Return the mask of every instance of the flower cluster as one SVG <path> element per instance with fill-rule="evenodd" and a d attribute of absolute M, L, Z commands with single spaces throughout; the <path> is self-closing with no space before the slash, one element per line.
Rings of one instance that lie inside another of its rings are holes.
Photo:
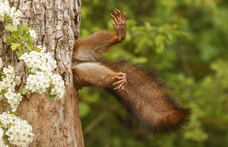
<path fill-rule="evenodd" d="M 37 92 L 41 94 L 45 92 L 46 91 L 46 87 L 47 89 L 50 85 L 50 80 L 49 76 L 47 76 L 44 72 L 36 71 L 34 75 L 32 74 L 29 75 L 27 79 L 27 84 L 25 88 L 33 92 Z"/>
<path fill-rule="evenodd" d="M 8 141 L 12 144 L 20 146 L 27 147 L 32 141 L 34 134 L 32 133 L 32 129 L 31 125 L 30 125 L 26 122 L 28 121 L 22 120 L 18 117 L 13 114 L 8 113 L 4 112 L 4 113 L 0 115 L 0 120 L 2 124 L 6 131 L 5 134 L 6 135 L 8 136 Z"/>
<path fill-rule="evenodd" d="M 35 40 L 37 36 L 35 31 L 33 30 L 29 30 L 30 36 Z"/>
<path fill-rule="evenodd" d="M 4 19 L 5 15 L 9 14 L 9 11 L 10 9 L 8 1 L 3 1 L 5 2 L 1 2 L 0 5 L 0 21 L 4 21 Z"/>
<path fill-rule="evenodd" d="M 0 90 L 5 89 L 14 89 L 15 85 L 16 85 L 14 81 L 15 77 L 15 72 L 13 67 L 11 66 L 7 67 L 9 68 L 3 68 L 4 75 L 0 78 L 2 78 L 2 81 L 0 83 Z"/>
<path fill-rule="evenodd" d="M 52 85 L 54 85 L 54 86 L 51 90 L 51 95 L 55 95 L 56 96 L 55 99 L 61 99 L 63 97 L 65 90 L 64 82 L 61 77 L 60 75 L 55 74 L 51 76 Z"/>
<path fill-rule="evenodd" d="M 0 91 L 2 90 L 6 90 L 6 92 L 9 88 L 10 91 L 14 91 L 14 87 L 17 85 L 19 85 L 21 81 L 20 82 L 20 78 L 19 76 L 15 76 L 15 72 L 13 67 L 12 66 L 8 66 L 8 68 L 3 68 L 3 73 L 2 73 L 3 75 L 1 76 L 0 87 Z M 2 60 L 1 57 L 0 60 Z"/>
<path fill-rule="evenodd" d="M 22 99 L 22 97 L 20 93 L 15 93 L 10 90 L 8 90 L 8 92 L 3 95 L 6 97 L 7 101 L 10 105 L 12 109 L 13 112 L 15 112 L 17 108 L 20 103 L 20 102 Z"/>
<path fill-rule="evenodd" d="M 32 128 L 31 125 L 28 124 L 27 121 L 23 120 L 19 119 L 21 120 L 15 120 L 17 121 L 13 122 L 12 126 L 7 130 L 5 134 L 10 137 L 8 139 L 10 143 L 16 145 L 26 147 L 32 142 L 33 138 Z"/>
<path fill-rule="evenodd" d="M 23 60 L 31 72 L 32 74 L 29 75 L 27 79 L 27 84 L 25 88 L 33 92 L 44 93 L 47 89 L 50 90 L 50 96 L 56 99 L 60 99 L 62 98 L 65 91 L 64 81 L 62 80 L 61 76 L 51 73 L 57 68 L 56 61 L 57 60 L 54 60 L 49 52 L 48 53 L 44 53 L 46 49 L 45 47 L 37 46 L 37 47 L 41 49 L 41 52 L 31 51 L 33 52 L 28 53 L 24 53 L 20 58 L 20 60 Z"/>
<path fill-rule="evenodd" d="M 57 67 L 56 62 L 52 57 L 50 53 L 49 52 L 47 53 L 33 51 L 29 53 L 24 53 L 20 58 L 20 60 L 23 60 L 27 66 L 31 71 L 33 73 L 35 73 L 37 71 L 41 71 L 46 72 L 44 73 L 55 71 L 53 70 Z M 45 47 L 44 49 L 40 48 L 40 49 L 45 50 Z"/>
<path fill-rule="evenodd" d="M 21 27 L 16 26 L 19 25 L 21 12 L 14 7 L 10 8 L 8 0 L 0 0 L 0 21 L 5 21 L 7 25 L 4 29 L 8 32 L 13 34 L 9 35 L 5 35 L 7 45 L 10 45 L 11 49 L 17 51 L 18 58 L 24 62 L 30 74 L 27 78 L 26 86 L 21 90 L 22 94 L 25 94 L 30 91 L 40 93 L 40 94 L 45 93 L 48 98 L 60 99 L 63 97 L 65 90 L 64 82 L 61 76 L 53 73 L 57 66 L 56 62 L 50 53 L 46 53 L 46 48 L 40 46 L 34 47 L 34 41 L 38 36 L 33 28 L 29 28 L 27 24 L 25 24 Z M 32 127 L 25 121 L 14 115 L 16 110 L 18 106 L 22 100 L 22 95 L 15 91 L 15 86 L 21 84 L 21 78 L 15 75 L 14 67 L 10 66 L 3 68 L 3 63 L 0 57 L 0 100 L 5 99 L 11 108 L 11 112 L 5 112 L 0 115 L 0 147 L 7 147 L 9 146 L 4 144 L 3 138 L 7 140 L 8 143 L 22 147 L 28 147 L 32 140 L 34 135 L 32 132 Z"/>
<path fill-rule="evenodd" d="M 21 14 L 20 10 L 17 10 L 17 12 L 15 7 L 10 8 L 9 5 L 8 1 L 6 0 L 2 3 L 1 1 L 0 6 L 0 21 L 4 21 L 6 17 L 11 17 L 9 18 L 13 20 L 12 21 L 13 25 L 19 25 L 20 18 L 19 18 Z"/>
<path fill-rule="evenodd" d="M 19 23 L 20 19 L 19 17 L 21 14 L 20 10 L 17 10 L 17 12 L 15 7 L 12 7 L 10 10 L 9 17 L 10 15 L 10 17 L 13 21 L 13 25 L 19 25 L 20 21 Z"/>
<path fill-rule="evenodd" d="M 41 53 L 44 53 L 46 51 L 46 47 L 42 47 L 41 45 L 36 46 L 40 49 L 41 49 Z"/>
<path fill-rule="evenodd" d="M 19 119 L 21 119 L 13 114 L 11 114 L 7 112 L 3 112 L 0 116 L 0 121 L 2 125 L 2 127 L 7 128 L 7 125 L 10 124 L 11 124 L 17 120 Z"/>
<path fill-rule="evenodd" d="M 6 98 L 8 103 L 9 103 L 11 107 L 13 112 L 15 112 L 22 99 L 22 97 L 20 93 L 15 93 L 14 90 L 15 86 L 19 84 L 20 84 L 20 77 L 16 76 L 15 77 L 15 72 L 13 67 L 11 66 L 7 67 L 9 68 L 3 68 L 3 76 L 1 76 L 2 81 L 0 81 L 0 90 L 1 92 L 4 91 L 4 95 L 0 95 L 0 100 L 4 97 Z M 1 61 L 1 57 L 0 59 Z"/>

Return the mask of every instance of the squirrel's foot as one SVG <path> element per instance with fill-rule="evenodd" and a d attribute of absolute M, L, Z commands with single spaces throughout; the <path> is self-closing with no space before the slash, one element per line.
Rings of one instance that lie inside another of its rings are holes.
<path fill-rule="evenodd" d="M 117 81 L 113 83 L 113 86 L 117 86 L 113 89 L 116 90 L 124 90 L 124 86 L 128 83 L 127 82 L 126 74 L 121 72 L 116 73 L 118 74 L 112 79 L 116 79 Z"/>
<path fill-rule="evenodd" d="M 119 42 L 123 41 L 125 39 L 126 35 L 126 16 L 127 16 L 125 12 L 123 12 L 123 17 L 121 17 L 121 13 L 120 10 L 116 9 L 114 11 L 115 16 L 110 13 L 111 16 L 115 23 L 115 25 L 113 22 L 113 26 L 116 28 L 117 32 L 117 38 Z"/>

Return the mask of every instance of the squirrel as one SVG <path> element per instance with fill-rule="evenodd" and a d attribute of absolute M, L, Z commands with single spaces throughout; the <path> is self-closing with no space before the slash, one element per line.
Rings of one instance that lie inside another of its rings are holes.
<path fill-rule="evenodd" d="M 107 51 L 109 47 L 121 42 L 126 38 L 126 14 L 124 11 L 122 16 L 121 13 L 118 9 L 114 9 L 114 15 L 110 13 L 111 17 L 114 21 L 113 25 L 117 32 L 107 31 L 98 31 L 86 38 L 76 40 L 74 46 L 72 58 L 74 63 L 72 67 L 73 76 L 73 80 L 75 88 L 80 88 L 88 86 L 93 86 L 105 89 L 112 93 L 126 108 L 130 115 L 138 122 L 140 127 L 148 132 L 151 132 L 155 134 L 160 134 L 169 133 L 180 128 L 189 120 L 190 110 L 181 107 L 166 91 L 164 87 L 161 83 L 162 80 L 154 74 L 148 74 L 135 66 L 123 61 L 105 61 L 100 59 L 100 55 Z"/>

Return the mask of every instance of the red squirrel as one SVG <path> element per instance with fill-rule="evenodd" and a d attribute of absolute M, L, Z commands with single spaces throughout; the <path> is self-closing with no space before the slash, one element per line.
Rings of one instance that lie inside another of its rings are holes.
<path fill-rule="evenodd" d="M 73 56 L 73 60 L 74 64 L 72 70 L 74 75 L 73 77 L 75 88 L 79 88 L 87 86 L 93 86 L 103 88 L 114 94 L 119 101 L 125 106 L 130 115 L 132 115 L 143 129 L 154 134 L 160 134 L 172 132 L 180 128 L 188 121 L 188 117 L 190 113 L 190 109 L 184 109 L 166 92 L 165 88 L 161 86 L 161 80 L 157 78 L 154 74 L 149 75 L 137 67 L 126 62 L 120 61 L 111 62 L 100 59 L 100 55 L 107 51 L 109 47 L 121 42 L 126 38 L 126 13 L 124 12 L 122 17 L 120 10 L 114 9 L 114 15 L 110 14 L 114 21 L 113 25 L 117 32 L 107 31 L 98 31 L 86 38 L 76 40 L 74 45 Z"/>

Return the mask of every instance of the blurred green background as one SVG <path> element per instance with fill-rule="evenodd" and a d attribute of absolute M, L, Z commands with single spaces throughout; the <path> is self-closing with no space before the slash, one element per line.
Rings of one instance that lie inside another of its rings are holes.
<path fill-rule="evenodd" d="M 140 130 L 136 124 L 132 123 L 125 110 L 117 101 L 117 100 L 102 89 L 94 88 L 84 88 L 80 91 L 80 112 L 82 120 L 82 125 L 86 147 L 228 147 L 228 0 L 127 0 L 82 0 L 82 11 L 81 32 L 80 37 L 83 38 L 98 30 L 114 30 L 112 24 L 112 20 L 109 14 L 115 7 L 127 13 L 127 39 L 122 43 L 112 47 L 105 57 L 112 60 L 123 59 L 136 63 L 144 64 L 145 66 L 154 67 L 160 74 L 170 88 L 174 97 L 178 100 L 181 105 L 192 109 L 191 121 L 181 130 L 166 136 L 155 136 L 146 134 Z"/>

